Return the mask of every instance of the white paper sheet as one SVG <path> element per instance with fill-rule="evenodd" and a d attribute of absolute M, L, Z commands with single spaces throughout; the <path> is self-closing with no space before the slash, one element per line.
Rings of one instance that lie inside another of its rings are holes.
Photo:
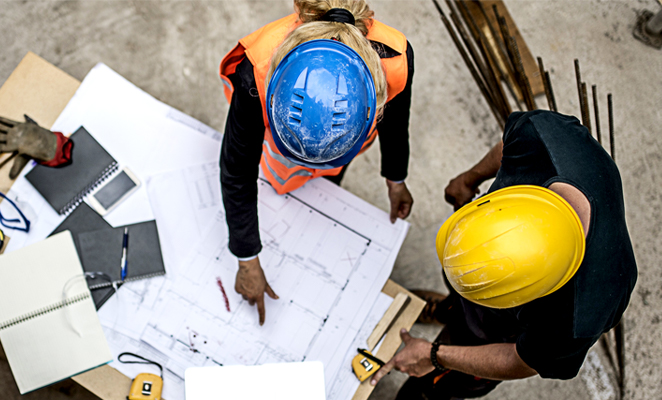
<path fill-rule="evenodd" d="M 120 342 L 109 341 L 113 353 L 125 352 L 123 334 L 161 354 L 171 375 L 166 378 L 164 397 L 170 400 L 182 399 L 181 384 L 186 368 L 194 366 L 225 365 L 257 365 L 267 363 L 316 360 L 324 363 L 328 399 L 341 399 L 344 394 L 355 391 L 358 382 L 351 372 L 350 362 L 358 347 L 365 347 L 365 341 L 393 299 L 381 293 L 409 225 L 400 220 L 393 226 L 388 219 L 388 215 L 325 180 L 315 180 L 290 195 L 280 196 L 264 181 L 259 181 L 258 207 L 263 245 L 260 260 L 268 279 L 280 300 L 266 299 L 267 318 L 264 326 L 258 326 L 256 307 L 249 306 L 233 289 L 237 262 L 227 249 L 227 229 L 220 200 L 207 194 L 220 192 L 217 166 L 210 164 L 197 166 L 152 177 L 146 184 L 163 243 L 168 243 L 169 253 L 164 251 L 167 273 L 163 282 L 131 282 L 120 288 L 118 299 L 111 299 L 99 312 L 103 325 L 117 334 Z M 217 280 L 221 280 L 228 297 L 231 311 L 227 311 Z M 122 364 L 113 363 L 120 371 L 130 374 L 130 370 Z M 139 318 L 116 317 L 131 313 Z"/>
<path fill-rule="evenodd" d="M 221 137 L 220 133 L 147 94 L 103 64 L 97 64 L 88 74 L 75 94 L 52 127 L 53 131 L 60 131 L 66 134 L 72 133 L 82 125 L 122 166 L 128 166 L 143 183 L 152 175 L 197 164 L 206 161 L 218 161 Z M 56 213 L 22 175 L 14 184 L 8 195 L 12 200 L 17 199 L 28 207 L 32 225 L 30 234 L 14 231 L 8 246 L 8 252 L 43 239 L 65 218 Z M 139 189 L 104 218 L 112 225 L 117 226 L 153 219 L 145 185 Z M 3 204 L 2 211 L 12 212 Z M 31 169 L 25 168 L 23 175 Z"/>
<path fill-rule="evenodd" d="M 185 374 L 186 400 L 215 400 L 232 399 L 255 400 L 325 400 L 324 378 L 323 365 L 319 362 L 266 364 L 257 366 L 198 367 L 187 369 Z"/>

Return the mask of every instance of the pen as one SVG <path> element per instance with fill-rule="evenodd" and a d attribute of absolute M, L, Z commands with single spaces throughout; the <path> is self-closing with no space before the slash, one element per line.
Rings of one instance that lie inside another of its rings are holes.
<path fill-rule="evenodd" d="M 128 241 L 129 237 L 128 232 L 128 227 L 125 227 L 123 238 L 123 245 L 121 261 L 121 280 L 124 281 L 126 276 L 127 270 L 127 266 L 128 262 L 127 257 Z"/>

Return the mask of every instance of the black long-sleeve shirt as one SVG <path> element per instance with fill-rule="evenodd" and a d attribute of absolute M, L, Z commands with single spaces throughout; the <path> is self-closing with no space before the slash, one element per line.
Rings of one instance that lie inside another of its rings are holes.
<path fill-rule="evenodd" d="M 225 128 L 220 160 L 222 194 L 229 231 L 229 249 L 236 256 L 242 258 L 257 255 L 262 249 L 259 233 L 257 206 L 257 180 L 264 136 L 265 124 L 262 118 L 262 106 L 255 81 L 253 66 L 247 57 L 237 67 L 235 73 L 229 76 L 234 88 Z M 377 123 L 378 135 L 382 157 L 381 168 L 381 175 L 392 181 L 403 181 L 407 175 L 409 156 L 409 138 L 408 129 L 411 99 L 411 88 L 414 71 L 414 54 L 412 48 L 408 41 L 406 51 L 408 70 L 407 82 L 403 90 L 386 104 L 381 120 Z M 373 42 L 373 47 L 383 59 L 400 55 L 396 51 L 380 43 Z"/>

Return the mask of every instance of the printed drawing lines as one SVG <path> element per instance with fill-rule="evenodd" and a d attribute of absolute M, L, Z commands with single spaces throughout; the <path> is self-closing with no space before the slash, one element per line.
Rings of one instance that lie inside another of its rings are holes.
<path fill-rule="evenodd" d="M 171 372 L 166 379 L 164 397 L 170 400 L 183 400 L 182 378 L 187 367 L 214 365 L 246 365 L 311 360 L 324 362 L 328 400 L 338 400 L 348 397 L 340 394 L 351 389 L 351 382 L 344 383 L 331 392 L 337 380 L 346 378 L 345 370 L 349 371 L 346 360 L 355 350 L 355 344 L 367 336 L 380 316 L 368 324 L 364 323 L 389 275 L 408 226 L 403 220 L 391 225 L 387 214 L 324 180 L 313 181 L 291 194 L 280 196 L 263 180 L 258 181 L 258 212 L 262 249 L 259 256 L 267 280 L 279 297 L 277 301 L 265 295 L 266 322 L 260 327 L 256 310 L 234 290 L 238 263 L 228 248 L 229 233 L 219 196 L 214 198 L 215 189 L 220 193 L 217 164 L 207 163 L 154 177 L 147 182 L 149 194 L 160 194 L 152 204 L 157 225 L 165 231 L 180 230 L 185 237 L 170 241 L 164 255 L 170 269 L 160 286 L 145 289 L 144 300 L 136 299 L 135 304 L 142 312 L 140 329 L 111 328 L 128 334 L 168 360 L 165 366 Z M 122 352 L 123 341 L 110 338 L 109 343 L 114 353 Z M 125 365 L 115 367 L 124 372 Z M 119 325 L 127 323 L 120 318 Z"/>

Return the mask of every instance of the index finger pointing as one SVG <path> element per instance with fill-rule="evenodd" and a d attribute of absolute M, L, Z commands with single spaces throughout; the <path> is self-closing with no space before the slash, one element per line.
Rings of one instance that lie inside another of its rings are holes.
<path fill-rule="evenodd" d="M 259 316 L 259 323 L 262 327 L 263 323 L 264 325 L 265 317 L 264 294 L 263 293 L 258 296 L 257 301 L 257 305 Z"/>
<path fill-rule="evenodd" d="M 392 359 L 377 371 L 370 382 L 371 385 L 375 386 L 382 378 L 384 376 L 390 372 L 394 367 L 395 364 L 394 359 Z"/>

